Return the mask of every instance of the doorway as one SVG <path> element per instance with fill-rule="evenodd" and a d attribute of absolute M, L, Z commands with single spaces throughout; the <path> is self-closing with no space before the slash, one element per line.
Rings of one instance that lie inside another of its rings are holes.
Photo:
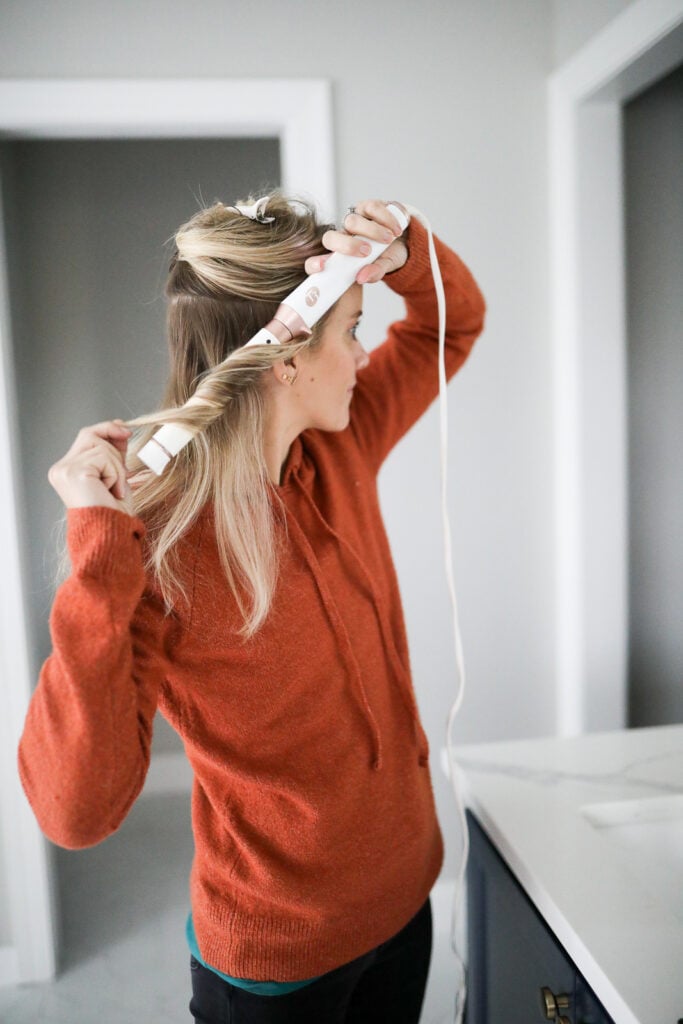
<path fill-rule="evenodd" d="M 681 453 L 683 435 L 683 189 L 683 64 L 627 103 L 624 114 L 625 207 L 626 211 L 628 451 L 629 569 L 628 723 L 631 728 L 683 722 L 683 464 Z"/>

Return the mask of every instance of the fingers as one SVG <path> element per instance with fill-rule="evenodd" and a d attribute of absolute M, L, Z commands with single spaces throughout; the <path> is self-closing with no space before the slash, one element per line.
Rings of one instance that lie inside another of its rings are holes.
<path fill-rule="evenodd" d="M 356 204 L 352 212 L 347 213 L 342 224 L 343 229 L 351 234 L 363 234 L 375 240 L 382 241 L 390 241 L 402 235 L 403 228 L 397 219 L 388 209 L 388 204 L 380 200 L 367 200 Z M 397 202 L 393 205 L 401 206 Z"/>
<path fill-rule="evenodd" d="M 122 420 L 106 421 L 82 428 L 79 432 L 67 455 L 76 454 L 89 449 L 102 440 L 111 444 L 120 451 L 125 453 L 128 441 L 132 433 L 130 429 L 125 427 Z"/>
<path fill-rule="evenodd" d="M 328 249 L 348 255 L 357 256 L 368 256 L 372 250 L 367 241 L 368 238 L 386 243 L 392 241 L 394 237 L 387 229 L 374 225 L 355 215 L 349 215 L 345 221 L 351 223 L 352 218 L 356 218 L 359 223 L 370 225 L 367 230 L 363 230 L 362 237 L 358 237 L 359 232 L 352 234 L 345 230 L 334 230 L 326 232 L 322 238 L 322 244 Z"/>
<path fill-rule="evenodd" d="M 309 257 L 305 262 L 304 267 L 306 274 L 309 275 L 316 273 L 322 270 L 333 253 L 328 253 L 324 255 Z"/>
<path fill-rule="evenodd" d="M 407 249 L 403 242 L 398 239 L 390 246 L 374 261 L 360 270 L 356 276 L 357 283 L 362 285 L 375 283 L 381 280 L 387 273 L 391 273 L 403 266 L 407 258 Z"/>
<path fill-rule="evenodd" d="M 322 238 L 322 243 L 328 250 L 354 256 L 367 256 L 372 251 L 366 239 L 389 244 L 402 235 L 403 230 L 399 222 L 387 208 L 387 204 L 379 200 L 368 200 L 357 204 L 352 212 L 347 213 L 339 230 L 332 230 L 325 233 Z M 310 275 L 323 269 L 329 255 L 310 257 L 305 263 L 306 273 Z"/>
<path fill-rule="evenodd" d="M 408 251 L 401 238 L 404 229 L 396 218 L 388 209 L 388 204 L 380 200 L 367 200 L 357 204 L 343 219 L 341 230 L 330 230 L 322 236 L 322 244 L 331 252 L 307 259 L 304 267 L 308 276 L 323 270 L 327 261 L 334 252 L 355 256 L 369 256 L 372 250 L 367 240 L 377 241 L 389 245 L 384 253 L 373 262 L 360 270 L 356 277 L 357 284 L 374 283 L 382 279 L 385 275 L 398 269 L 406 262 Z M 401 208 L 401 204 L 394 203 Z"/>
<path fill-rule="evenodd" d="M 369 239 L 386 244 L 391 242 L 402 233 L 400 227 L 395 231 L 387 224 L 377 220 L 373 220 L 366 216 L 356 212 L 347 214 L 344 219 L 343 226 L 344 231 L 352 240 L 356 240 L 353 236 L 362 236 Z"/>
<path fill-rule="evenodd" d="M 125 510 L 125 503 L 130 494 L 125 464 L 125 455 L 131 431 L 118 420 L 99 423 L 80 430 L 73 444 L 65 456 L 53 465 L 48 472 L 48 480 L 67 507 L 81 507 L 93 505 L 104 505 Z"/>

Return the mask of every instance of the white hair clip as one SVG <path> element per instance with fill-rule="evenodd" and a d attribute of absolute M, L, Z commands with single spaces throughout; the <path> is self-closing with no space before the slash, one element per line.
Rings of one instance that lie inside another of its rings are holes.
<path fill-rule="evenodd" d="M 226 208 L 234 211 L 244 216 L 263 224 L 273 222 L 276 218 L 264 216 L 264 210 L 271 196 L 265 196 L 250 205 L 237 204 Z"/>

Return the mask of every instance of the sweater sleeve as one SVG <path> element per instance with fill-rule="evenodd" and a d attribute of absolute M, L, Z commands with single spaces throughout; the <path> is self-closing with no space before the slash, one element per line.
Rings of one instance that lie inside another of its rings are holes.
<path fill-rule="evenodd" d="M 351 426 L 365 454 L 377 470 L 391 449 L 420 417 L 438 394 L 438 319 L 437 300 L 429 258 L 427 232 L 421 223 L 415 219 L 410 223 L 408 239 L 410 255 L 404 267 L 384 278 L 385 283 L 406 301 L 406 317 L 391 325 L 385 342 L 370 353 L 370 364 L 359 373 L 352 411 Z M 445 358 L 446 376 L 450 380 L 466 359 L 484 324 L 485 302 L 476 282 L 464 262 L 438 238 L 433 237 L 444 286 L 446 305 Z"/>
<path fill-rule="evenodd" d="M 72 573 L 57 591 L 49 619 L 53 650 L 41 669 L 39 681 L 30 702 L 18 751 L 19 776 L 25 792 L 42 830 L 55 844 L 72 849 L 95 845 L 118 829 L 140 791 L 149 765 L 152 728 L 159 684 L 165 677 L 173 619 L 165 614 L 161 600 L 146 589 L 141 544 L 146 529 L 140 519 L 100 506 L 67 511 L 67 541 L 72 563 Z"/>

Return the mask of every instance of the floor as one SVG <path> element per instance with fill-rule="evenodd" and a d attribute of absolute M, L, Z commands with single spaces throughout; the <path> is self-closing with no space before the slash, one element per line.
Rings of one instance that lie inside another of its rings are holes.
<path fill-rule="evenodd" d="M 0 987 L 0 1021 L 4 1024 L 189 1024 L 189 954 L 184 941 L 184 923 L 189 908 L 187 883 L 193 848 L 189 822 L 189 796 L 157 795 L 138 800 L 118 833 L 99 846 L 83 851 L 56 850 L 62 921 L 62 957 L 59 976 L 54 983 Z M 434 950 L 421 1024 L 452 1024 L 456 969 L 450 946 L 451 886 L 437 885 L 432 895 L 434 918 Z"/>

